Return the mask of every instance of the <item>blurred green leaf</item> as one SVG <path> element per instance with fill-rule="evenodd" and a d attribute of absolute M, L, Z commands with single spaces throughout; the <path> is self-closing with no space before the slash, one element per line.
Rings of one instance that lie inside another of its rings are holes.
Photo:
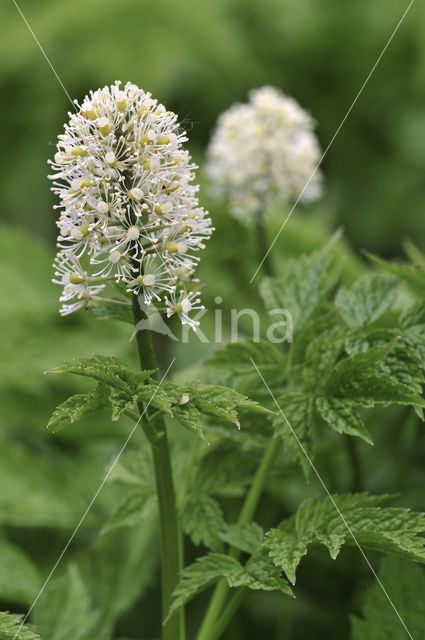
<path fill-rule="evenodd" d="M 255 522 L 250 523 L 241 522 L 228 525 L 224 531 L 220 534 L 220 538 L 229 545 L 246 553 L 253 554 L 259 550 L 261 546 L 264 534 L 263 529 Z"/>
<path fill-rule="evenodd" d="M 294 333 L 298 333 L 315 314 L 320 304 L 330 293 L 336 284 L 340 273 L 341 262 L 330 249 L 338 237 L 334 237 L 322 250 L 307 256 L 302 256 L 289 266 L 284 277 L 280 278 L 267 278 L 260 284 L 260 291 L 267 310 L 284 309 L 291 313 L 293 320 Z"/>
<path fill-rule="evenodd" d="M 69 565 L 65 574 L 59 577 L 54 577 L 48 582 L 42 595 L 37 602 L 34 611 L 34 619 L 37 627 L 42 635 L 53 640 L 68 640 L 72 638 L 76 640 L 89 640 L 97 630 L 99 621 L 99 612 L 94 609 L 87 587 L 76 564 Z"/>
<path fill-rule="evenodd" d="M 206 366 L 219 376 L 221 380 L 247 391 L 258 386 L 258 374 L 253 364 L 252 359 L 267 380 L 280 379 L 284 380 L 286 376 L 286 365 L 284 357 L 274 345 L 262 340 L 255 342 L 251 339 L 243 342 L 230 343 L 221 348 L 216 350 L 206 362 Z"/>
<path fill-rule="evenodd" d="M 156 497 L 154 493 L 154 486 L 152 486 L 149 491 L 138 489 L 134 490 L 123 499 L 118 505 L 102 529 L 100 534 L 105 534 L 117 528 L 133 526 L 144 520 L 157 510 Z"/>
<path fill-rule="evenodd" d="M 27 527 L 53 527 L 66 528 L 75 526 L 87 505 L 87 497 L 76 489 L 75 480 L 64 473 L 60 466 L 57 462 L 38 456 L 34 451 L 7 440 L 3 440 L 0 449 L 0 485 L 3 489 L 0 493 L 0 522 L 16 526 Z"/>
<path fill-rule="evenodd" d="M 79 562 L 81 570 L 93 599 L 95 607 L 101 612 L 101 617 L 97 631 L 99 638 L 108 638 L 112 631 L 118 618 L 133 605 L 136 600 L 142 596 L 146 589 L 155 578 L 154 574 L 159 558 L 159 553 L 157 549 L 158 531 L 158 524 L 155 509 L 146 512 L 144 520 L 130 527 L 121 527 L 97 538 L 92 546 L 82 554 Z"/>
<path fill-rule="evenodd" d="M 425 637 L 425 613 L 422 597 L 417 595 L 425 593 L 425 575 L 422 568 L 395 557 L 388 557 L 383 560 L 380 568 L 379 577 L 391 599 L 391 604 L 379 584 L 374 583 L 367 595 L 363 608 L 363 617 L 352 617 L 351 640 L 406 640 L 406 631 L 402 623 L 398 620 L 392 604 L 408 629 L 411 637 L 418 638 Z"/>
<path fill-rule="evenodd" d="M 93 312 L 96 317 L 102 320 L 118 320 L 133 325 L 134 321 L 131 306 L 127 306 L 114 304 L 101 303 L 97 302 L 93 307 Z"/>
<path fill-rule="evenodd" d="M 311 472 L 311 467 L 305 455 L 305 451 L 311 460 L 314 456 L 313 447 L 313 441 L 311 428 L 313 416 L 313 396 L 303 393 L 293 392 L 277 398 L 277 402 L 282 411 L 283 415 L 279 412 L 273 419 L 273 427 L 276 433 L 283 441 L 285 449 L 290 455 L 295 460 L 299 463 L 307 479 Z M 304 452 L 300 446 L 299 441 L 304 448 Z"/>
<path fill-rule="evenodd" d="M 185 532 L 191 539 L 194 544 L 198 545 L 202 544 L 214 551 L 220 550 L 220 533 L 225 529 L 225 525 L 222 511 L 217 501 L 206 495 L 200 495 L 195 493 L 189 497 L 184 506 L 182 513 L 182 525 Z"/>
<path fill-rule="evenodd" d="M 335 303 L 341 315 L 347 324 L 352 327 L 361 327 L 373 322 L 383 314 L 394 303 L 397 293 L 398 281 L 388 279 L 378 276 L 364 276 L 356 281 L 350 289 L 343 287 L 339 290 L 335 300 Z"/>
<path fill-rule="evenodd" d="M 0 533 L 0 564 L 1 568 L 0 577 L 0 598 L 5 601 L 14 602 L 30 605 L 38 593 L 41 586 L 41 577 L 38 570 L 26 553 L 17 545 L 13 543 L 2 533 Z"/>
<path fill-rule="evenodd" d="M 367 254 L 370 260 L 377 265 L 383 270 L 392 275 L 404 280 L 414 293 L 422 298 L 425 290 L 425 268 L 421 266 L 415 265 L 414 266 L 401 264 L 384 260 L 371 254 Z"/>
<path fill-rule="evenodd" d="M 343 348 L 344 344 L 345 332 L 337 326 L 322 333 L 312 340 L 306 352 L 303 367 L 303 371 L 306 389 L 313 392 L 319 387 L 323 379 L 335 363 Z"/>

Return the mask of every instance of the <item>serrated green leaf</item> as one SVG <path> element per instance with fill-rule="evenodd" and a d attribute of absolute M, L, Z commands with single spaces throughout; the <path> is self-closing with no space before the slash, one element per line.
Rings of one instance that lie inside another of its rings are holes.
<path fill-rule="evenodd" d="M 299 540 L 297 536 L 288 532 L 278 529 L 270 529 L 265 536 L 265 545 L 273 562 L 284 571 L 289 581 L 294 585 L 296 581 L 296 569 L 299 564 L 302 557 L 307 555 L 308 545 L 304 540 Z"/>
<path fill-rule="evenodd" d="M 134 406 L 135 402 L 135 397 L 125 391 L 119 390 L 113 390 L 110 394 L 109 401 L 111 405 L 112 409 L 112 420 L 117 421 L 121 416 L 123 414 Z"/>
<path fill-rule="evenodd" d="M 290 312 L 293 318 L 294 332 L 298 333 L 314 315 L 322 302 L 329 294 L 334 287 L 339 277 L 341 262 L 334 254 L 328 245 L 320 251 L 308 256 L 302 256 L 289 266 L 283 278 L 265 278 L 260 286 L 260 292 L 267 310 L 284 309 Z"/>
<path fill-rule="evenodd" d="M 394 556 L 383 559 L 379 574 L 380 581 L 385 587 L 396 609 L 413 638 L 418 639 L 425 637 L 425 610 L 422 596 L 425 592 L 425 575 L 423 569 Z M 367 595 L 363 610 L 363 618 L 352 618 L 352 627 L 351 640 L 401 640 L 405 640 L 407 635 L 404 627 L 396 615 L 392 606 L 380 585 L 375 582 Z"/>
<path fill-rule="evenodd" d="M 396 263 L 387 261 L 372 254 L 366 252 L 366 254 L 371 261 L 377 265 L 383 270 L 392 275 L 404 280 L 411 290 L 418 295 L 422 297 L 425 289 L 425 268 L 421 266 Z"/>
<path fill-rule="evenodd" d="M 196 562 L 186 567 L 183 571 L 180 579 L 174 592 L 174 599 L 170 608 L 169 615 L 171 616 L 175 610 L 182 606 L 206 589 L 219 579 L 223 577 L 227 579 L 236 580 L 242 569 L 240 563 L 235 559 L 223 554 L 209 553 L 208 555 L 198 558 Z"/>
<path fill-rule="evenodd" d="M 25 625 L 21 627 L 23 619 L 23 616 L 14 614 L 10 614 L 6 612 L 0 612 L 0 640 L 39 640 L 40 636 L 32 630 L 32 627 Z"/>
<path fill-rule="evenodd" d="M 185 427 L 203 440 L 206 441 L 204 434 L 202 425 L 201 414 L 193 402 L 185 402 L 184 404 L 180 404 L 184 395 L 186 392 L 184 387 L 168 382 L 163 384 L 163 387 L 169 398 L 171 403 L 173 417 Z"/>
<path fill-rule="evenodd" d="M 364 492 L 355 494 L 336 494 L 332 495 L 332 500 L 328 497 L 324 498 L 310 499 L 303 502 L 297 510 L 294 521 L 296 532 L 300 538 L 310 537 L 316 531 L 320 530 L 323 524 L 334 517 L 337 513 L 334 502 L 345 517 L 346 513 L 353 509 L 376 507 L 380 507 L 390 501 L 394 496 L 387 494 L 376 496 Z"/>
<path fill-rule="evenodd" d="M 362 351 L 366 351 L 374 346 L 387 344 L 396 339 L 398 339 L 393 348 L 380 365 L 378 369 L 378 373 L 387 375 L 395 381 L 407 387 L 418 395 L 422 395 L 422 388 L 424 381 L 424 375 L 420 365 L 417 352 L 417 345 L 413 346 L 410 340 L 404 335 L 399 340 L 400 332 L 394 329 L 368 329 L 354 334 L 348 337 L 346 341 L 346 349 L 349 355 L 354 355 Z M 418 415 L 422 417 L 421 409 L 417 408 Z"/>
<path fill-rule="evenodd" d="M 326 307 L 325 308 L 321 308 L 305 325 L 299 332 L 292 346 L 292 352 L 291 363 L 294 365 L 304 363 L 306 352 L 312 342 L 321 334 L 322 334 L 329 329 L 329 327 L 337 326 L 339 319 L 337 311 L 333 308 Z"/>
<path fill-rule="evenodd" d="M 385 345 L 376 346 L 365 352 L 361 352 L 351 357 L 342 359 L 331 371 L 326 381 L 324 388 L 327 394 L 337 397 L 349 397 L 356 385 L 373 375 L 389 353 L 395 347 L 396 340 Z"/>
<path fill-rule="evenodd" d="M 330 397 L 320 397 L 316 399 L 316 406 L 320 414 L 327 424 L 329 424 L 333 429 L 339 433 L 345 433 L 354 436 L 358 436 L 370 444 L 373 444 L 371 437 L 359 415 L 357 409 L 352 401 L 348 400 Z"/>
<path fill-rule="evenodd" d="M 335 327 L 326 331 L 318 336 L 312 341 L 307 349 L 303 369 L 305 383 L 307 390 L 316 391 L 331 368 L 335 363 L 342 350 L 344 344 L 345 332 L 338 327 Z"/>
<path fill-rule="evenodd" d="M 45 590 L 34 608 L 34 618 L 36 626 L 42 635 L 51 640 L 90 640 L 94 635 L 99 619 L 99 612 L 93 609 L 93 605 L 86 585 L 76 564 L 70 564 L 65 574 L 48 582 Z"/>
<path fill-rule="evenodd" d="M 425 529 L 425 514 L 411 512 L 407 509 L 384 507 L 390 496 L 371 496 L 367 494 L 347 494 L 305 501 L 298 509 L 295 515 L 281 524 L 278 530 L 266 535 L 263 546 L 270 554 L 273 559 L 287 574 L 290 580 L 294 580 L 297 566 L 311 544 L 318 543 L 325 545 L 328 549 L 332 558 L 336 558 L 343 544 L 347 544 L 375 550 L 398 555 L 413 560 L 425 563 L 424 539 L 419 536 Z"/>
<path fill-rule="evenodd" d="M 155 382 L 147 384 L 139 385 L 138 389 L 135 396 L 136 400 L 146 404 L 149 403 L 149 407 L 153 407 L 170 415 L 172 415 L 172 402 L 163 386 Z"/>
<path fill-rule="evenodd" d="M 254 590 L 278 590 L 287 594 L 292 595 L 289 585 L 281 577 L 279 571 L 266 554 L 255 554 L 244 567 L 235 559 L 227 555 L 212 553 L 197 559 L 195 563 L 185 568 L 181 574 L 181 578 L 174 592 L 174 599 L 170 607 L 169 616 L 177 609 L 185 604 L 221 578 L 226 578 L 230 587 L 244 586 Z"/>
<path fill-rule="evenodd" d="M 138 384 L 154 373 L 153 371 L 146 371 L 134 372 L 128 368 L 126 364 L 117 358 L 112 356 L 94 355 L 90 357 L 84 357 L 67 362 L 60 366 L 50 369 L 47 373 L 57 374 L 60 373 L 72 373 L 91 378 L 115 388 L 131 393 L 133 393 Z"/>
<path fill-rule="evenodd" d="M 264 413 L 270 413 L 269 410 L 261 406 L 258 402 L 254 401 L 234 390 L 226 387 L 214 385 L 206 385 L 198 383 L 186 386 L 189 394 L 189 402 L 192 401 L 202 413 L 215 417 L 221 420 L 235 424 L 239 427 L 238 415 L 240 411 L 250 411 Z"/>
<path fill-rule="evenodd" d="M 375 346 L 368 350 L 342 360 L 332 369 L 324 386 L 324 393 L 328 396 L 349 400 L 360 406 L 369 407 L 377 405 L 388 406 L 392 404 L 411 405 L 421 407 L 425 406 L 425 401 L 407 386 L 399 383 L 388 375 L 377 375 L 382 364 L 388 355 L 398 343 L 397 340 L 385 345 Z"/>
<path fill-rule="evenodd" d="M 264 534 L 263 529 L 256 523 L 249 523 L 241 522 L 228 525 L 226 529 L 220 533 L 220 538 L 229 545 L 246 553 L 253 554 L 259 550 L 261 546 Z"/>
<path fill-rule="evenodd" d="M 396 381 L 409 387 L 418 394 L 422 393 L 423 374 L 414 348 L 404 337 L 400 338 L 400 334 L 397 330 L 385 329 L 375 329 L 366 331 L 349 337 L 346 341 L 346 349 L 349 355 L 354 355 L 362 351 L 366 351 L 374 346 L 387 344 L 392 341 L 397 340 L 394 346 L 379 367 L 378 372 L 388 375 Z"/>
<path fill-rule="evenodd" d="M 388 376 L 382 375 L 367 378 L 355 380 L 351 390 L 345 390 L 347 399 L 351 400 L 358 405 L 365 407 L 371 407 L 376 405 L 387 406 L 398 404 L 401 405 L 410 405 L 418 407 L 425 407 L 425 401 L 406 386 L 398 383 Z"/>
<path fill-rule="evenodd" d="M 178 421 L 204 439 L 200 413 L 217 418 L 219 421 L 230 422 L 239 426 L 238 413 L 242 411 L 269 412 L 257 402 L 252 400 L 232 389 L 225 387 L 195 383 L 190 383 L 186 385 L 179 385 L 168 381 L 163 387 L 169 398 L 171 403 L 173 415 Z"/>
<path fill-rule="evenodd" d="M 56 432 L 71 424 L 92 414 L 108 406 L 109 404 L 109 395 L 110 391 L 108 386 L 100 382 L 94 391 L 84 394 L 76 394 L 68 399 L 56 408 L 49 421 L 48 427 L 53 427 L 53 431 Z"/>
<path fill-rule="evenodd" d="M 279 412 L 273 419 L 273 427 L 277 436 L 283 439 L 285 450 L 290 454 L 292 458 L 298 461 L 301 466 L 306 477 L 310 477 L 311 467 L 299 443 L 300 442 L 305 451 L 311 459 L 313 456 L 313 447 L 312 432 L 311 428 L 312 422 L 313 398 L 309 395 L 301 393 L 290 393 L 277 398 L 277 402 L 283 413 L 283 415 Z"/>
<path fill-rule="evenodd" d="M 353 286 L 349 289 L 342 287 L 339 291 L 335 299 L 335 303 L 341 315 L 347 324 L 352 327 L 361 327 L 373 322 L 382 315 L 385 311 L 391 307 L 397 295 L 398 281 L 393 279 L 389 279 L 379 276 L 370 276 L 366 275 L 356 281 Z"/>
<path fill-rule="evenodd" d="M 272 561 L 268 554 L 260 551 L 250 558 L 242 570 L 237 574 L 230 574 L 227 578 L 230 587 L 246 587 L 252 590 L 270 591 L 277 590 L 287 595 L 293 596 L 292 591 L 286 580 L 281 577 L 281 572 Z"/>
<path fill-rule="evenodd" d="M 203 545 L 215 551 L 220 550 L 220 534 L 225 527 L 222 510 L 216 500 L 206 495 L 199 495 L 195 494 L 190 496 L 184 507 L 182 514 L 182 523 L 184 531 L 191 539 L 195 545 Z"/>
<path fill-rule="evenodd" d="M 422 368 L 425 368 L 425 302 L 420 302 L 410 307 L 401 315 L 400 320 L 402 330 L 405 338 L 418 355 Z"/>

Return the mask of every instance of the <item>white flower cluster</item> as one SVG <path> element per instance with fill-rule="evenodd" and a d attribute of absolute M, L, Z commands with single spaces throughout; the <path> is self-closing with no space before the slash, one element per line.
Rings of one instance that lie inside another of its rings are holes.
<path fill-rule="evenodd" d="M 176 115 L 135 85 L 128 82 L 122 90 L 118 83 L 90 93 L 70 116 L 64 134 L 58 136 L 57 152 L 53 161 L 52 190 L 60 197 L 58 252 L 55 262 L 55 282 L 63 286 L 61 314 L 65 315 L 99 301 L 108 280 L 124 283 L 126 290 L 137 295 L 141 294 L 146 304 L 157 301 L 168 316 L 178 312 L 183 322 L 195 325 L 188 315 L 190 311 L 199 307 L 199 298 L 193 283 L 193 273 L 199 258 L 196 253 L 212 233 L 211 220 L 199 205 L 197 197 L 198 186 L 192 184 L 195 166 L 183 145 L 187 140 L 185 132 L 180 131 Z"/>
<path fill-rule="evenodd" d="M 320 149 L 314 132 L 312 119 L 294 100 L 275 88 L 267 86 L 250 92 L 250 101 L 246 104 L 236 104 L 220 116 L 207 153 L 207 172 L 212 182 L 213 195 L 228 200 L 232 214 L 249 222 L 255 213 L 260 214 L 276 201 L 287 203 L 298 198 L 305 201 L 313 201 L 321 195 L 321 177 L 318 171 L 311 177 L 320 159 Z M 308 186 L 302 191 L 310 178 Z"/>

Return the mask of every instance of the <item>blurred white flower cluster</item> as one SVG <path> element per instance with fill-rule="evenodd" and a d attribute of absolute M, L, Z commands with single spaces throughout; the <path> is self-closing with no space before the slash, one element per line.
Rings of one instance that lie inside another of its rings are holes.
<path fill-rule="evenodd" d="M 248 104 L 236 104 L 220 116 L 207 152 L 207 174 L 211 180 L 213 193 L 216 197 L 227 200 L 234 215 L 247 221 L 252 220 L 254 214 L 262 215 L 275 201 L 287 203 L 293 200 L 313 201 L 321 195 L 321 177 L 318 171 L 311 177 L 320 159 L 320 150 L 313 128 L 313 120 L 294 100 L 275 88 L 266 86 L 251 92 Z"/>
<path fill-rule="evenodd" d="M 199 307 L 199 298 L 193 283 L 193 271 L 200 257 L 196 255 L 212 232 L 211 221 L 207 214 L 199 205 L 197 197 L 198 186 L 192 184 L 195 166 L 183 145 L 187 140 L 185 132 L 180 131 L 176 115 L 135 85 L 128 82 L 122 90 L 118 83 L 90 93 L 74 113 L 70 113 L 64 134 L 58 136 L 57 152 L 53 161 L 52 190 L 60 197 L 58 252 L 55 262 L 55 282 L 63 286 L 61 314 L 65 315 L 103 299 L 101 294 L 108 280 L 124 283 L 126 290 L 143 296 L 146 305 L 155 300 L 168 316 L 178 312 L 183 322 L 195 325 L 189 316 L 189 311 Z"/>

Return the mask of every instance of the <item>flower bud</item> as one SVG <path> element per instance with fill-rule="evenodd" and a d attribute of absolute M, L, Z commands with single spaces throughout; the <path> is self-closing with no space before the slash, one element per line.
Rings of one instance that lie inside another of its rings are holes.
<path fill-rule="evenodd" d="M 131 226 L 128 230 L 127 232 L 127 236 L 129 240 L 136 240 L 138 239 L 140 234 L 140 230 L 139 227 L 135 226 Z"/>
<path fill-rule="evenodd" d="M 130 199 L 137 201 L 139 201 L 143 198 L 144 194 L 143 192 L 140 188 L 136 187 L 128 191 L 128 195 Z"/>
<path fill-rule="evenodd" d="M 112 128 L 108 118 L 104 117 L 100 117 L 102 118 L 98 118 L 97 123 L 99 130 L 105 136 L 111 132 Z"/>

